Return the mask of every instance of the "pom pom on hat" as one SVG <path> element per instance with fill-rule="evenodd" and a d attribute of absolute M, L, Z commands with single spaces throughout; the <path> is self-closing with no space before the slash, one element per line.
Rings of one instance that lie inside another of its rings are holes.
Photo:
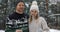
<path fill-rule="evenodd" d="M 37 5 L 37 3 L 38 2 L 34 1 L 33 0 L 32 5 Z"/>
<path fill-rule="evenodd" d="M 33 9 L 37 11 L 38 13 L 39 11 L 39 7 L 38 9 L 37 1 L 33 1 L 31 7 L 30 6 L 30 11 L 34 10 Z"/>

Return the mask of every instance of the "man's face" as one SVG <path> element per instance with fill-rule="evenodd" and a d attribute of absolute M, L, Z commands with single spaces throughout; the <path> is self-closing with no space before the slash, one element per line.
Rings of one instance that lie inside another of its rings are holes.
<path fill-rule="evenodd" d="M 21 13 L 25 12 L 24 11 L 25 6 L 23 2 L 19 2 L 16 7 L 16 10 Z"/>

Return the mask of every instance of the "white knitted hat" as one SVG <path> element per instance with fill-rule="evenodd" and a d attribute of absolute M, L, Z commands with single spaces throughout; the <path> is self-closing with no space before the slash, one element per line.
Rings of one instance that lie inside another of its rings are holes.
<path fill-rule="evenodd" d="M 39 11 L 39 7 L 38 9 L 37 1 L 33 1 L 31 7 L 30 6 L 30 10 L 31 12 L 34 8 L 38 13 Z"/>

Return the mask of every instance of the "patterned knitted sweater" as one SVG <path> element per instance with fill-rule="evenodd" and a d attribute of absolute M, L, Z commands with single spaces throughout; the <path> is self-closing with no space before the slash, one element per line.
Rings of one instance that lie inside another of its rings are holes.
<path fill-rule="evenodd" d="M 6 31 L 8 32 L 12 32 L 10 31 L 15 32 L 17 30 L 15 29 L 22 29 L 23 32 L 28 32 L 28 21 L 27 21 L 29 17 L 28 16 L 26 13 L 20 14 L 19 14 L 15 12 L 13 14 L 9 15 L 8 19 L 6 23 L 7 23 L 6 26 Z M 13 31 L 14 29 L 15 31 Z"/>

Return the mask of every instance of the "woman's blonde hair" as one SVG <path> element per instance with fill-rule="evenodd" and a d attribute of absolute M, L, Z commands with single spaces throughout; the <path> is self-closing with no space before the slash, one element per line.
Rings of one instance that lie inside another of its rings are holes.
<path fill-rule="evenodd" d="M 29 23 L 33 22 L 32 21 L 32 16 L 30 15 L 29 19 Z M 38 13 L 35 18 L 36 19 L 38 19 Z"/>

